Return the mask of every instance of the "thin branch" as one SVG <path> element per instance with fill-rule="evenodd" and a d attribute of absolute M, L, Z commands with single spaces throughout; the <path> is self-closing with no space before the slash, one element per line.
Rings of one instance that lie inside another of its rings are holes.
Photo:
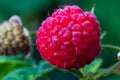
<path fill-rule="evenodd" d="M 120 61 L 119 61 L 116 63 L 108 69 L 104 76 L 106 76 L 110 74 L 120 65 Z"/>
<path fill-rule="evenodd" d="M 102 47 L 105 48 L 110 48 L 115 50 L 120 51 L 120 47 L 118 46 L 113 45 L 109 44 L 102 44 Z"/>

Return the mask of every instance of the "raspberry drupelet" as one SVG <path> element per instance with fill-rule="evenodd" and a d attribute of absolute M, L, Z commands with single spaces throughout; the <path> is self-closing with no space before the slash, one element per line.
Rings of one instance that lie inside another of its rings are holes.
<path fill-rule="evenodd" d="M 39 51 L 41 54 L 41 56 L 53 65 L 63 69 L 78 69 L 85 66 L 86 64 L 90 64 L 99 54 L 101 50 L 101 46 L 100 37 L 101 33 L 100 24 L 95 15 L 92 13 L 85 11 L 82 10 L 82 9 L 75 5 L 70 5 L 72 6 L 67 6 L 63 9 L 57 9 L 52 15 L 42 22 L 42 24 L 39 29 L 37 33 L 37 42 L 36 40 L 37 47 Z"/>

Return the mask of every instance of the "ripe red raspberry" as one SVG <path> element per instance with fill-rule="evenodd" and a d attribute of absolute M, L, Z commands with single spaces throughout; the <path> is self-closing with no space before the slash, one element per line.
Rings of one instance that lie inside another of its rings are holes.
<path fill-rule="evenodd" d="M 73 6 L 67 6 L 63 9 L 58 9 L 53 13 L 51 17 L 49 17 L 45 20 L 43 22 L 37 33 L 37 39 L 36 43 L 39 51 L 44 59 L 45 59 L 52 64 L 60 68 L 67 69 L 76 68 L 80 68 L 86 65 L 86 64 L 90 64 L 95 58 L 97 56 L 98 56 L 101 50 L 100 36 L 101 34 L 100 27 L 99 27 L 100 25 L 96 18 L 96 16 L 92 13 L 85 11 L 85 13 L 82 9 L 75 5 L 71 5 Z"/>

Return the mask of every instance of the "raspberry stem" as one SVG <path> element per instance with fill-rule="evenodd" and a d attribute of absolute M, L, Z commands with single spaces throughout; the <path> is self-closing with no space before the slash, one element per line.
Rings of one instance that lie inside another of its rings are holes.
<path fill-rule="evenodd" d="M 108 69 L 104 75 L 105 76 L 107 76 L 113 72 L 111 71 L 113 71 L 120 65 L 120 61 L 117 62 L 112 66 L 109 68 Z"/>
<path fill-rule="evenodd" d="M 102 47 L 105 48 L 109 48 L 120 51 L 120 47 L 118 46 L 113 45 L 109 44 L 102 44 Z"/>
<path fill-rule="evenodd" d="M 112 71 L 113 71 L 119 66 L 120 62 L 120 61 L 119 61 L 114 64 L 114 65 L 107 69 L 106 73 L 103 75 L 106 76 L 112 73 Z M 105 48 L 109 48 L 120 51 L 120 47 L 118 46 L 113 45 L 109 44 L 103 44 L 102 47 Z"/>

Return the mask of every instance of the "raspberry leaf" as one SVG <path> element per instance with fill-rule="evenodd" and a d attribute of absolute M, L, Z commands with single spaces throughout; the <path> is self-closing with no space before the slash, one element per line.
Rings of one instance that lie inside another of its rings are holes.
<path fill-rule="evenodd" d="M 17 69 L 18 68 L 31 66 L 32 65 L 31 62 L 33 60 L 29 59 L 28 61 L 24 61 L 24 56 L 22 55 L 17 55 L 15 56 L 10 56 L 12 57 L 4 56 L 0 56 L 0 69 L 1 67 L 0 75 L 0 79 L 8 73 L 12 71 L 13 70 Z"/>
<path fill-rule="evenodd" d="M 35 67 L 36 66 L 32 67 L 29 67 L 17 69 L 11 72 L 2 79 L 3 80 L 37 80 L 35 79 L 44 80 L 57 80 L 55 79 L 60 80 L 71 80 L 69 79 L 73 80 L 77 80 L 79 79 L 67 71 L 58 69 L 52 66 L 47 62 L 45 61 L 41 61 L 39 65 Z"/>
<path fill-rule="evenodd" d="M 83 75 L 84 76 L 88 76 L 97 72 L 97 71 L 100 67 L 101 66 L 103 61 L 102 60 L 101 58 L 96 58 L 91 64 L 84 67 L 80 69 L 80 70 Z"/>
<path fill-rule="evenodd" d="M 53 67 L 48 63 L 44 61 L 40 62 L 40 64 L 38 66 L 34 67 L 26 67 L 25 69 L 25 67 L 18 69 L 15 70 L 11 72 L 2 79 L 5 80 L 34 80 L 38 77 L 41 76 L 46 73 L 54 69 L 54 67 Z"/>

